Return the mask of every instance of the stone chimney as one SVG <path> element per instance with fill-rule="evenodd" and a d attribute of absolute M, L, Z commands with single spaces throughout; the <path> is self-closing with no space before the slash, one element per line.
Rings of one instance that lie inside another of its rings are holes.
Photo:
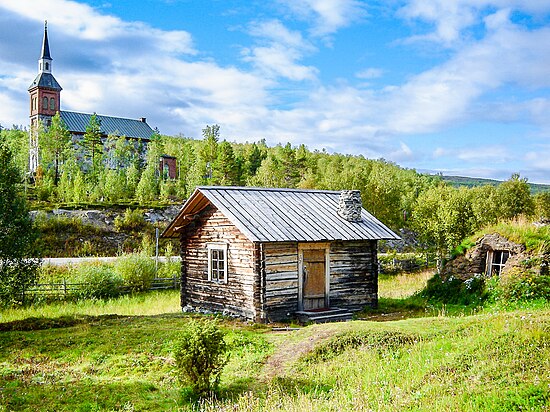
<path fill-rule="evenodd" d="M 351 222 L 357 222 L 361 221 L 362 202 L 360 192 L 359 190 L 342 190 L 339 197 L 338 208 L 337 212 L 339 216 Z"/>

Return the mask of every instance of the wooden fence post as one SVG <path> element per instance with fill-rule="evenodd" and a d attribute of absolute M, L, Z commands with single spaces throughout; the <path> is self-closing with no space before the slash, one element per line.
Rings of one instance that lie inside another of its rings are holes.
<path fill-rule="evenodd" d="M 65 299 L 67 295 L 67 285 L 66 280 L 67 279 L 63 278 L 63 288 Z"/>

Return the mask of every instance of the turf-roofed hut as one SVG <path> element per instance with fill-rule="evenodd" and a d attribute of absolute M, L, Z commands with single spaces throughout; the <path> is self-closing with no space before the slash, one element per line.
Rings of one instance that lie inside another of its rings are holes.
<path fill-rule="evenodd" d="M 180 238 L 182 263 L 181 284 L 181 308 L 229 313 L 256 321 L 267 322 L 297 317 L 301 313 L 319 313 L 335 307 L 355 312 L 366 306 L 376 307 L 377 303 L 377 241 L 381 239 L 398 239 L 396 235 L 362 207 L 359 191 L 331 191 L 238 187 L 198 187 L 186 202 L 180 212 L 163 233 L 164 238 Z"/>

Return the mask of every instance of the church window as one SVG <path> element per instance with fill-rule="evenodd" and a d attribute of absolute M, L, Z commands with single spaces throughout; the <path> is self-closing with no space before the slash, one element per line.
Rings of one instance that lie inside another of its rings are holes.
<path fill-rule="evenodd" d="M 50 98 L 50 110 L 53 110 L 51 111 L 55 110 L 55 100 L 52 96 L 52 98 Z"/>
<path fill-rule="evenodd" d="M 45 62 L 45 70 L 48 71 L 49 69 L 49 63 L 47 62 Z"/>
<path fill-rule="evenodd" d="M 44 96 L 42 104 L 42 108 L 47 110 L 48 108 L 48 99 L 49 98 L 45 97 Z"/>

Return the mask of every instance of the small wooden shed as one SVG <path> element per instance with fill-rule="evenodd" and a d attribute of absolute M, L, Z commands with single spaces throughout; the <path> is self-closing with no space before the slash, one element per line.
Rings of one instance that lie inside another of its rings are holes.
<path fill-rule="evenodd" d="M 366 306 L 376 307 L 377 303 L 377 241 L 381 239 L 399 239 L 396 235 L 363 208 L 359 191 L 327 191 L 271 188 L 231 187 L 198 187 L 186 202 L 180 212 L 163 233 L 164 238 L 180 238 L 182 263 L 181 282 L 181 308 L 222 312 L 237 315 L 256 321 L 266 322 L 292 318 L 299 314 L 318 313 L 335 308 L 356 311 Z"/>

